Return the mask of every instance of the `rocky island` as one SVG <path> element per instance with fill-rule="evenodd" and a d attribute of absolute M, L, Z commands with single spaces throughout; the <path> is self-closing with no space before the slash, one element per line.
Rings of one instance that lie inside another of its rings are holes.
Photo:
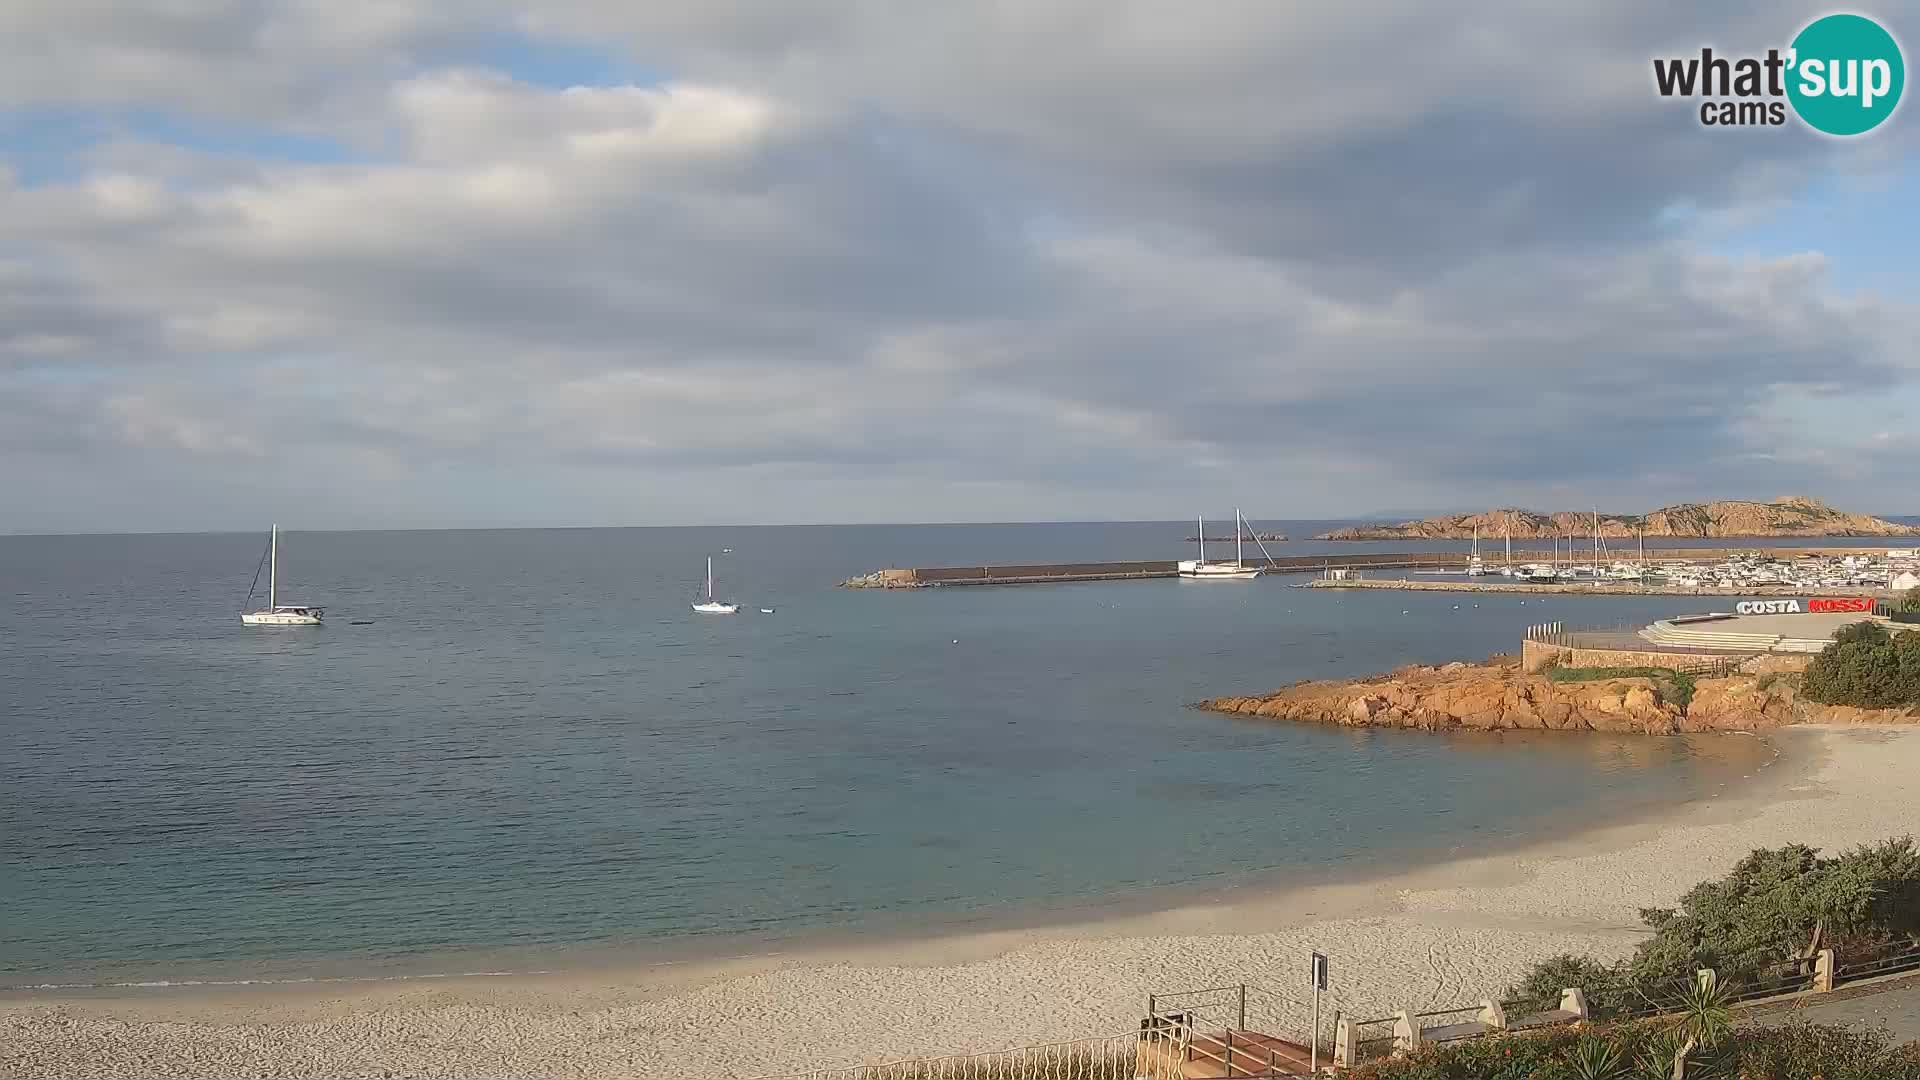
<path fill-rule="evenodd" d="M 1676 504 L 1642 515 L 1599 514 L 1598 528 L 1602 538 L 1665 537 L 1718 538 L 1920 536 L 1920 526 L 1906 525 L 1866 515 L 1843 512 L 1810 497 L 1786 496 L 1768 502 L 1732 501 Z M 1468 539 L 1477 533 L 1482 540 L 1555 538 L 1565 536 L 1591 537 L 1595 526 L 1592 512 L 1565 511 L 1546 514 L 1508 507 L 1479 513 L 1434 517 L 1392 525 L 1367 525 L 1340 529 L 1315 537 L 1324 540 Z"/>

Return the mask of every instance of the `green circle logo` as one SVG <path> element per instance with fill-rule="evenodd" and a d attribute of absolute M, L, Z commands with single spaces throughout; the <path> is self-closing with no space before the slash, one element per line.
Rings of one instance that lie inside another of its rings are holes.
<path fill-rule="evenodd" d="M 1810 126 L 1831 136 L 1854 136 L 1870 131 L 1892 115 L 1904 89 L 1904 63 L 1898 44 L 1887 30 L 1871 19 L 1856 14 L 1834 14 L 1820 18 L 1802 29 L 1791 44 L 1788 96 L 1796 113 Z"/>

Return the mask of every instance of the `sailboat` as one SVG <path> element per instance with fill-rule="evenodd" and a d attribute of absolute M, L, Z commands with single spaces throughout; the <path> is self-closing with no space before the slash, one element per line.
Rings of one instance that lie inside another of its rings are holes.
<path fill-rule="evenodd" d="M 716 614 L 729 614 L 738 613 L 739 604 L 716 601 L 714 592 L 712 558 L 708 555 L 706 575 L 706 598 L 704 602 L 692 602 L 691 607 L 694 612 Z"/>
<path fill-rule="evenodd" d="M 1469 576 L 1484 576 L 1497 572 L 1483 562 L 1478 545 L 1478 525 L 1475 524 L 1473 534 L 1473 544 L 1466 571 Z"/>
<path fill-rule="evenodd" d="M 304 605 L 279 605 L 277 601 L 277 544 L 278 528 L 276 523 L 271 529 L 269 546 L 263 560 L 267 562 L 269 579 L 268 604 L 264 609 L 242 612 L 241 619 L 243 625 L 255 626 L 320 625 L 323 620 L 323 608 Z M 246 602 L 250 603 L 254 588 L 257 587 L 259 572 L 257 567 L 254 582 L 250 587 Z"/>
<path fill-rule="evenodd" d="M 1257 577 L 1263 572 L 1262 568 L 1244 565 L 1241 554 L 1244 520 L 1236 507 L 1235 560 L 1231 563 L 1208 562 L 1206 558 L 1204 531 L 1204 517 L 1198 520 L 1199 530 L 1196 535 L 1199 556 L 1198 560 L 1182 560 L 1177 565 L 1178 577 L 1200 580 L 1249 580 Z"/>

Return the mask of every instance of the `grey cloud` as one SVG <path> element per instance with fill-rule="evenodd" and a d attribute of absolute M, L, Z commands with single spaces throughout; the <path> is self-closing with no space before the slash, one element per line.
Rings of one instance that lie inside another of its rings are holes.
<path fill-rule="evenodd" d="M 458 42 L 443 9 L 413 4 L 391 23 L 316 29 L 311 49 L 268 27 L 308 26 L 302 6 L 246 5 L 237 26 L 174 25 L 150 39 L 172 71 L 227 55 L 262 116 L 291 117 L 301 101 L 360 102 L 403 158 L 361 165 L 259 165 L 134 143 L 100 149 L 88 180 L 0 197 L 0 452 L 76 475 L 170 462 L 183 489 L 276 474 L 343 513 L 472 512 L 486 500 L 438 481 L 519 483 L 549 521 L 609 506 L 588 478 L 619 476 L 676 493 L 660 507 L 707 517 L 687 491 L 767 517 L 871 519 L 877 491 L 927 517 L 1170 513 L 1236 493 L 1320 514 L 1394 502 L 1631 492 L 1635 499 L 1746 494 L 1770 477 L 1843 499 L 1878 488 L 1903 467 L 1899 440 L 1829 448 L 1757 422 L 1790 398 L 1855 398 L 1913 386 L 1914 310 L 1884 299 L 1835 299 L 1821 258 L 1716 261 L 1658 213 L 1679 203 L 1734 215 L 1854 160 L 1911 169 L 1905 135 L 1853 151 L 1786 132 L 1706 133 L 1650 93 L 1647 56 L 1702 43 L 1762 48 L 1797 22 L 1785 5 L 1548 11 L 1515 4 L 1468 20 L 1425 5 L 1290 14 L 1270 5 L 1021 4 L 902 10 L 885 4 L 661 4 L 543 8 L 552 33 L 613 35 L 688 81 L 628 91 L 558 93 L 470 70 L 415 72 L 410 65 Z M 94 97 L 40 74 L 0 77 L 16 100 L 100 100 L 144 85 L 110 64 Z M 120 29 L 51 21 L 94 50 L 120 50 Z M 218 111 L 187 84 L 162 100 Z M 368 59 L 328 67 L 354 41 Z"/>

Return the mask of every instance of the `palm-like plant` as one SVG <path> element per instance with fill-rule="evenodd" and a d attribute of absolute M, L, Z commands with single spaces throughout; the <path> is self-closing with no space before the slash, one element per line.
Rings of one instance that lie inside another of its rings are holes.
<path fill-rule="evenodd" d="M 1620 1044 L 1605 1038 L 1589 1037 L 1581 1040 L 1568 1056 L 1567 1063 L 1574 1080 L 1631 1080 L 1625 1053 Z"/>

